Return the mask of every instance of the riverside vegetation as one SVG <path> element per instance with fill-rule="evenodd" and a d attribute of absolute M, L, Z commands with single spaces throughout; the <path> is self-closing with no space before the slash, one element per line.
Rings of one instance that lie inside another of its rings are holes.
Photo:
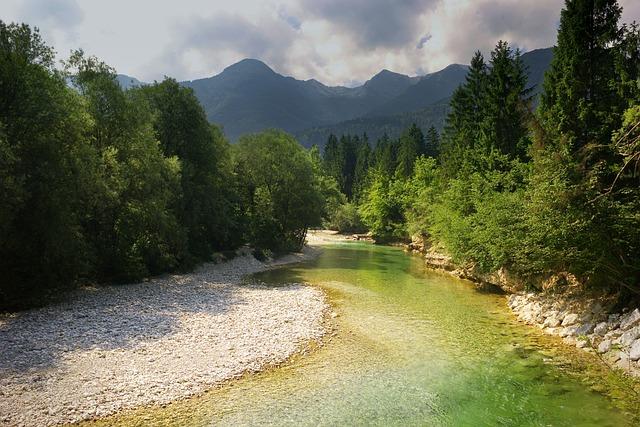
<path fill-rule="evenodd" d="M 525 283 L 537 284 L 557 273 L 569 274 L 589 289 L 617 293 L 620 307 L 631 303 L 640 293 L 640 32 L 637 24 L 620 25 L 621 8 L 616 1 L 570 0 L 562 11 L 553 61 L 539 98 L 532 98 L 519 52 L 500 40 L 487 63 L 480 52 L 474 55 L 465 83 L 455 91 L 450 103 L 450 112 L 441 137 L 431 128 L 426 136 L 414 125 L 397 140 L 381 139 L 371 151 L 365 136 L 329 137 L 323 154 L 326 171 L 336 178 L 348 200 L 331 218 L 331 226 L 348 232 L 366 228 L 379 240 L 408 240 L 413 237 L 450 256 L 456 265 L 469 266 L 480 275 L 504 269 Z"/>
<path fill-rule="evenodd" d="M 54 67 L 54 51 L 44 43 L 37 30 L 24 25 L 0 23 L 0 198 L 0 310 L 22 308 L 83 282 L 129 282 L 166 271 L 191 269 L 196 263 L 209 260 L 215 251 L 231 251 L 248 242 L 259 254 L 278 253 L 300 248 L 308 227 L 320 224 L 327 200 L 341 196 L 332 180 L 322 174 L 318 152 L 304 150 L 291 136 L 276 130 L 246 136 L 232 148 L 218 127 L 209 123 L 193 92 L 172 79 L 125 91 L 117 84 L 115 71 L 94 57 L 86 57 L 81 50 L 73 53 L 61 71 Z"/>
<path fill-rule="evenodd" d="M 519 50 L 500 40 L 486 62 L 480 51 L 474 55 L 465 83 L 454 92 L 444 132 L 411 126 L 396 141 L 385 136 L 371 146 L 367 135 L 329 136 L 322 155 L 317 147 L 305 150 L 290 136 L 276 129 L 245 136 L 230 146 L 219 127 L 210 124 L 192 91 L 171 79 L 123 91 L 112 68 L 80 51 L 73 52 L 62 71 L 54 67 L 54 51 L 43 42 L 38 31 L 25 25 L 0 23 L 0 252 L 0 310 L 25 308 L 61 291 L 88 282 L 127 282 L 168 271 L 188 271 L 217 252 L 232 251 L 245 244 L 253 246 L 258 257 L 301 248 L 308 229 L 322 224 L 342 231 L 369 232 L 379 241 L 419 239 L 481 275 L 503 270 L 527 285 L 554 283 L 559 290 L 574 282 L 615 301 L 612 310 L 632 305 L 640 293 L 640 26 L 620 24 L 621 9 L 616 1 L 567 0 L 562 12 L 553 61 L 539 98 L 533 98 Z"/>

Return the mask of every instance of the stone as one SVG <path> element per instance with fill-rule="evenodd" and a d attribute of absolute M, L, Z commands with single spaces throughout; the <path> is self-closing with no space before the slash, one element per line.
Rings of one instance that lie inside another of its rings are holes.
<path fill-rule="evenodd" d="M 610 340 L 603 340 L 599 345 L 597 350 L 598 350 L 599 353 L 604 353 L 608 352 L 611 348 L 611 346 L 612 344 Z"/>
<path fill-rule="evenodd" d="M 562 320 L 556 317 L 547 317 L 544 322 L 543 326 L 550 328 L 555 328 L 561 325 L 562 321 Z"/>
<path fill-rule="evenodd" d="M 586 335 L 590 333 L 593 330 L 594 326 L 592 323 L 585 323 L 585 324 L 577 326 L 575 333 L 575 334 L 579 336 L 582 335 Z"/>
<path fill-rule="evenodd" d="M 588 340 L 584 339 L 577 339 L 576 342 L 576 347 L 579 348 L 584 348 L 588 346 L 589 342 Z"/>
<path fill-rule="evenodd" d="M 638 323 L 640 322 L 640 310 L 637 308 L 628 314 L 623 317 L 620 324 L 620 328 L 623 330 L 627 330 L 634 326 Z"/>
<path fill-rule="evenodd" d="M 620 338 L 619 339 L 619 343 L 624 346 L 630 346 L 634 341 L 640 337 L 640 326 L 631 329 L 622 334 Z"/>
<path fill-rule="evenodd" d="M 568 337 L 575 336 L 576 334 L 576 330 L 579 328 L 576 326 L 569 326 L 562 329 L 559 334 L 562 337 Z"/>
<path fill-rule="evenodd" d="M 573 325 L 577 322 L 579 318 L 578 314 L 572 313 L 568 313 L 564 318 L 562 322 L 562 326 L 569 326 Z"/>
<path fill-rule="evenodd" d="M 634 361 L 636 361 L 640 359 L 640 339 L 636 339 L 638 340 L 634 341 L 630 348 L 629 354 L 629 358 Z"/>
<path fill-rule="evenodd" d="M 608 332 L 609 328 L 609 326 L 607 322 L 601 322 L 594 328 L 594 332 L 596 335 L 603 336 Z"/>

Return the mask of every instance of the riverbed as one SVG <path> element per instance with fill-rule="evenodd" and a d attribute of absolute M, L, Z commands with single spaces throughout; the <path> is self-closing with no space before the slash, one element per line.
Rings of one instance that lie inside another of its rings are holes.
<path fill-rule="evenodd" d="M 408 256 L 399 249 L 355 243 L 326 246 L 316 260 L 259 274 L 248 281 L 265 282 L 275 287 L 288 283 L 307 283 L 322 290 L 328 295 L 334 314 L 325 344 L 309 354 L 297 356 L 283 367 L 246 376 L 196 397 L 167 405 L 142 408 L 98 421 L 103 425 L 339 425 L 528 426 L 633 426 L 634 408 L 626 399 L 624 389 L 619 391 L 593 357 L 517 321 L 506 305 L 505 296 L 480 292 L 470 283 L 428 271 L 419 257 Z"/>

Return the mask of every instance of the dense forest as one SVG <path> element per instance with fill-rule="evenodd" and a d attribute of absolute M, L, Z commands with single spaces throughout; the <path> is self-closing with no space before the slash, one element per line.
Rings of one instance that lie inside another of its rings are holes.
<path fill-rule="evenodd" d="M 300 248 L 308 227 L 319 225 L 325 212 L 325 200 L 341 198 L 336 185 L 321 173 L 320 154 L 303 149 L 292 137 L 276 130 L 244 137 L 232 148 L 218 127 L 209 123 L 192 90 L 182 87 L 173 79 L 125 91 L 119 86 L 114 69 L 78 50 L 72 54 L 61 71 L 54 66 L 54 52 L 41 38 L 38 31 L 27 26 L 0 22 L 0 198 L 0 306 L 5 309 L 26 306 L 63 289 L 88 281 L 125 282 L 166 271 L 187 270 L 199 262 L 209 260 L 216 251 L 227 251 L 249 243 L 260 256 Z"/>
<path fill-rule="evenodd" d="M 439 250 L 448 253 L 458 265 L 471 265 L 480 272 L 493 272 L 503 267 L 525 279 L 567 271 L 589 286 L 622 291 L 623 296 L 640 294 L 640 33 L 638 25 L 620 25 L 621 7 L 613 1 L 568 1 L 562 13 L 551 69 L 546 73 L 540 104 L 534 111 L 531 93 L 536 89 L 527 86 L 526 71 L 519 51 L 500 40 L 487 61 L 479 51 L 474 56 L 465 83 L 455 91 L 441 138 L 431 128 L 425 137 L 414 125 L 397 140 L 380 139 L 372 152 L 363 136 L 329 137 L 324 153 L 325 171 L 336 179 L 349 202 L 336 209 L 328 224 L 343 231 L 369 230 L 378 240 L 420 237 Z"/>
<path fill-rule="evenodd" d="M 54 51 L 27 25 L 0 23 L 0 253 L 0 306 L 5 309 L 26 306 L 63 289 L 87 282 L 126 282 L 167 271 L 184 271 L 222 251 L 250 244 L 259 256 L 299 249 L 309 228 L 322 225 L 348 232 L 369 231 L 380 241 L 421 237 L 456 261 L 487 273 L 504 267 L 526 279 L 565 271 L 594 286 L 640 294 L 640 27 L 620 24 L 621 9 L 615 0 L 597 2 L 568 1 L 562 13 L 551 69 L 547 72 L 539 104 L 535 110 L 526 70 L 519 51 L 500 40 L 487 61 L 479 51 L 474 56 L 464 84 L 454 92 L 443 132 L 411 125 L 397 138 L 382 136 L 373 144 L 365 133 L 328 137 L 322 153 L 316 147 L 306 150 L 291 136 L 276 129 L 245 136 L 230 146 L 219 127 L 210 124 L 193 91 L 170 79 L 123 91 L 111 67 L 76 50 L 60 69 L 54 65 Z"/>

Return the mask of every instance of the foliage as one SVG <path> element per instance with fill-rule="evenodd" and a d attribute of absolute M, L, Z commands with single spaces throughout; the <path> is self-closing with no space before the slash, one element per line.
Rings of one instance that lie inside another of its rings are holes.
<path fill-rule="evenodd" d="M 342 233 L 360 233 L 366 231 L 366 230 L 359 213 L 358 208 L 355 204 L 347 202 L 338 206 L 331 214 L 325 224 L 325 227 L 329 229 L 338 231 Z"/>
<path fill-rule="evenodd" d="M 259 248 L 268 248 L 278 251 L 286 251 L 301 248 L 308 228 L 320 224 L 323 211 L 323 199 L 318 177 L 314 172 L 314 166 L 311 156 L 288 134 L 274 129 L 260 133 L 242 137 L 234 149 L 235 168 L 243 190 L 245 213 L 248 219 L 247 237 L 249 242 Z"/>

